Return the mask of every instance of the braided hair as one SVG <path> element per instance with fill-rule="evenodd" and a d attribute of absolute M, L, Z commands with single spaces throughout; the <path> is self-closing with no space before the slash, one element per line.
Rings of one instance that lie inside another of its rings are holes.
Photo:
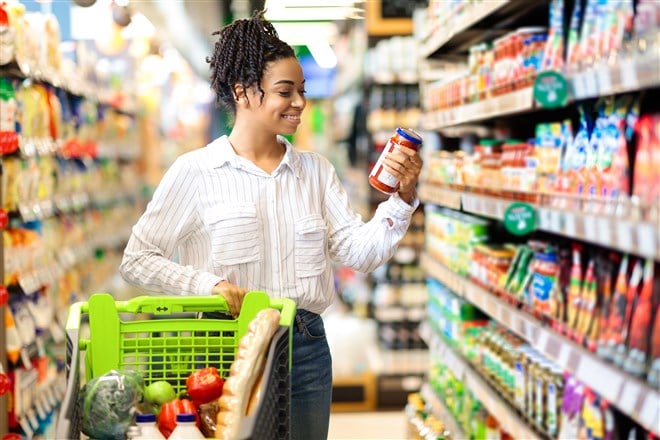
<path fill-rule="evenodd" d="M 234 84 L 241 84 L 245 90 L 256 85 L 261 94 L 261 100 L 265 94 L 261 86 L 261 82 L 267 63 L 278 60 L 295 56 L 293 48 L 280 39 L 273 25 L 264 18 L 264 11 L 255 11 L 251 18 L 237 20 L 212 34 L 219 35 L 219 40 L 215 43 L 213 55 L 205 60 L 210 64 L 211 72 L 211 86 L 216 94 L 216 105 L 223 105 L 235 115 L 236 109 Z"/>

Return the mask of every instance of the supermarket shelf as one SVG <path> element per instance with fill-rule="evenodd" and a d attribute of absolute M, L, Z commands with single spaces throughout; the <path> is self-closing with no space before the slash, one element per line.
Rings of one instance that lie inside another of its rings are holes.
<path fill-rule="evenodd" d="M 574 210 L 543 207 L 536 205 L 538 220 L 537 229 L 581 240 L 660 261 L 660 224 L 655 224 L 651 221 L 635 221 L 611 215 Z M 502 221 L 505 212 L 512 200 L 464 191 L 451 190 L 438 185 L 426 183 L 419 187 L 420 200 L 455 209 L 461 207 L 464 211 Z M 630 214 L 629 210 L 623 209 L 623 213 Z"/>
<path fill-rule="evenodd" d="M 422 200 L 431 202 L 451 209 L 460 210 L 462 205 L 462 196 L 461 192 L 456 191 L 441 187 L 441 186 L 429 184 L 422 184 L 418 189 L 418 197 Z"/>
<path fill-rule="evenodd" d="M 440 420 L 441 420 L 451 435 L 451 438 L 458 439 L 463 439 L 467 437 L 456 421 L 452 413 L 447 408 L 445 404 L 439 397 L 427 382 L 421 387 L 421 394 L 425 402 L 432 408 L 433 414 Z"/>
<path fill-rule="evenodd" d="M 449 369 L 455 377 L 464 383 L 499 422 L 501 426 L 506 427 L 507 431 L 513 438 L 524 439 L 537 439 L 541 438 L 516 412 L 487 382 L 464 358 L 456 353 L 438 336 L 432 331 L 428 325 L 423 325 L 420 331 L 430 348 L 436 351 L 437 355 Z"/>
<path fill-rule="evenodd" d="M 422 57 L 426 58 L 438 51 L 452 39 L 503 7 L 510 1 L 508 0 L 493 0 L 477 3 L 470 3 L 458 18 L 452 19 L 452 26 L 438 26 L 432 30 L 429 36 L 426 40 L 420 47 L 419 52 Z"/>
<path fill-rule="evenodd" d="M 567 73 L 567 77 L 571 90 L 571 95 L 573 99 L 577 100 L 637 91 L 648 88 L 660 87 L 660 54 L 652 51 L 643 55 L 639 54 L 632 56 L 624 56 L 615 63 L 603 64 L 571 75 Z"/>
<path fill-rule="evenodd" d="M 425 113 L 422 118 L 422 126 L 428 130 L 437 130 L 453 126 L 488 119 L 498 116 L 509 115 L 529 111 L 534 108 L 532 87 L 528 87 L 517 91 L 497 96 L 480 101 L 442 110 Z"/>
<path fill-rule="evenodd" d="M 584 348 L 555 332 L 543 326 L 541 322 L 496 297 L 485 289 L 454 272 L 427 254 L 422 254 L 421 263 L 429 275 L 441 282 L 457 294 L 475 305 L 502 325 L 513 331 L 528 341 L 534 348 L 581 381 L 644 427 L 658 435 L 660 434 L 660 392 L 651 388 L 647 383 L 606 362 Z"/>

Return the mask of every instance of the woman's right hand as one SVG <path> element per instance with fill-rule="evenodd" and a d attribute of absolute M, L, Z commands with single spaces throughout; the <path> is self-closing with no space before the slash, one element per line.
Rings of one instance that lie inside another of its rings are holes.
<path fill-rule="evenodd" d="M 235 319 L 239 315 L 244 296 L 247 292 L 247 290 L 230 283 L 227 281 L 221 281 L 212 288 L 212 293 L 220 295 L 226 299 L 230 313 Z"/>

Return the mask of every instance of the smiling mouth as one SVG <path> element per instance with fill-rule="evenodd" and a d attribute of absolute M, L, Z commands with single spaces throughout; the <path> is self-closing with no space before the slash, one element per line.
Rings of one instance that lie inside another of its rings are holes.
<path fill-rule="evenodd" d="M 300 115 L 283 115 L 282 117 L 287 120 L 293 122 L 300 122 Z"/>

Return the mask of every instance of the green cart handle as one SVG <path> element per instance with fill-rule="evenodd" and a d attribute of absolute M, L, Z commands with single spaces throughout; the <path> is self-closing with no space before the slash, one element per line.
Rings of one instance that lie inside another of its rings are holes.
<path fill-rule="evenodd" d="M 103 358 L 108 359 L 110 364 L 118 364 L 118 351 L 115 340 L 121 326 L 120 314 L 134 314 L 141 313 L 158 315 L 162 317 L 174 314 L 200 312 L 229 312 L 226 300 L 219 295 L 205 296 L 138 296 L 126 301 L 115 301 L 111 295 L 106 293 L 97 293 L 90 296 L 88 302 L 77 302 L 70 307 L 66 328 L 67 338 L 81 350 L 89 349 L 89 340 L 80 338 L 79 332 L 82 314 L 90 314 L 89 327 L 94 340 L 91 351 L 105 351 Z M 284 298 L 278 299 L 271 298 L 264 292 L 252 291 L 245 295 L 237 322 L 237 340 L 247 332 L 247 327 L 261 309 L 272 308 L 280 310 L 280 325 L 288 327 L 291 334 L 297 306 L 293 300 Z M 92 359 L 98 359 L 102 356 L 92 354 Z"/>
<path fill-rule="evenodd" d="M 113 301 L 117 313 L 147 313 L 157 315 L 167 315 L 175 313 L 198 312 L 228 312 L 229 308 L 226 299 L 220 295 L 202 296 L 145 296 L 135 297 L 126 301 Z M 264 292 L 249 292 L 243 304 L 259 305 L 259 309 L 267 307 L 275 308 L 281 312 L 281 325 L 291 326 L 294 320 L 296 311 L 296 305 L 294 301 L 285 298 L 279 299 L 268 298 Z M 94 302 L 90 297 L 90 302 L 79 302 L 72 305 L 70 309 L 66 327 L 68 329 L 78 328 L 81 314 L 89 313 L 90 303 Z M 113 299 L 109 294 L 94 294 L 94 296 L 106 295 Z M 245 312 L 242 308 L 241 315 Z"/>

